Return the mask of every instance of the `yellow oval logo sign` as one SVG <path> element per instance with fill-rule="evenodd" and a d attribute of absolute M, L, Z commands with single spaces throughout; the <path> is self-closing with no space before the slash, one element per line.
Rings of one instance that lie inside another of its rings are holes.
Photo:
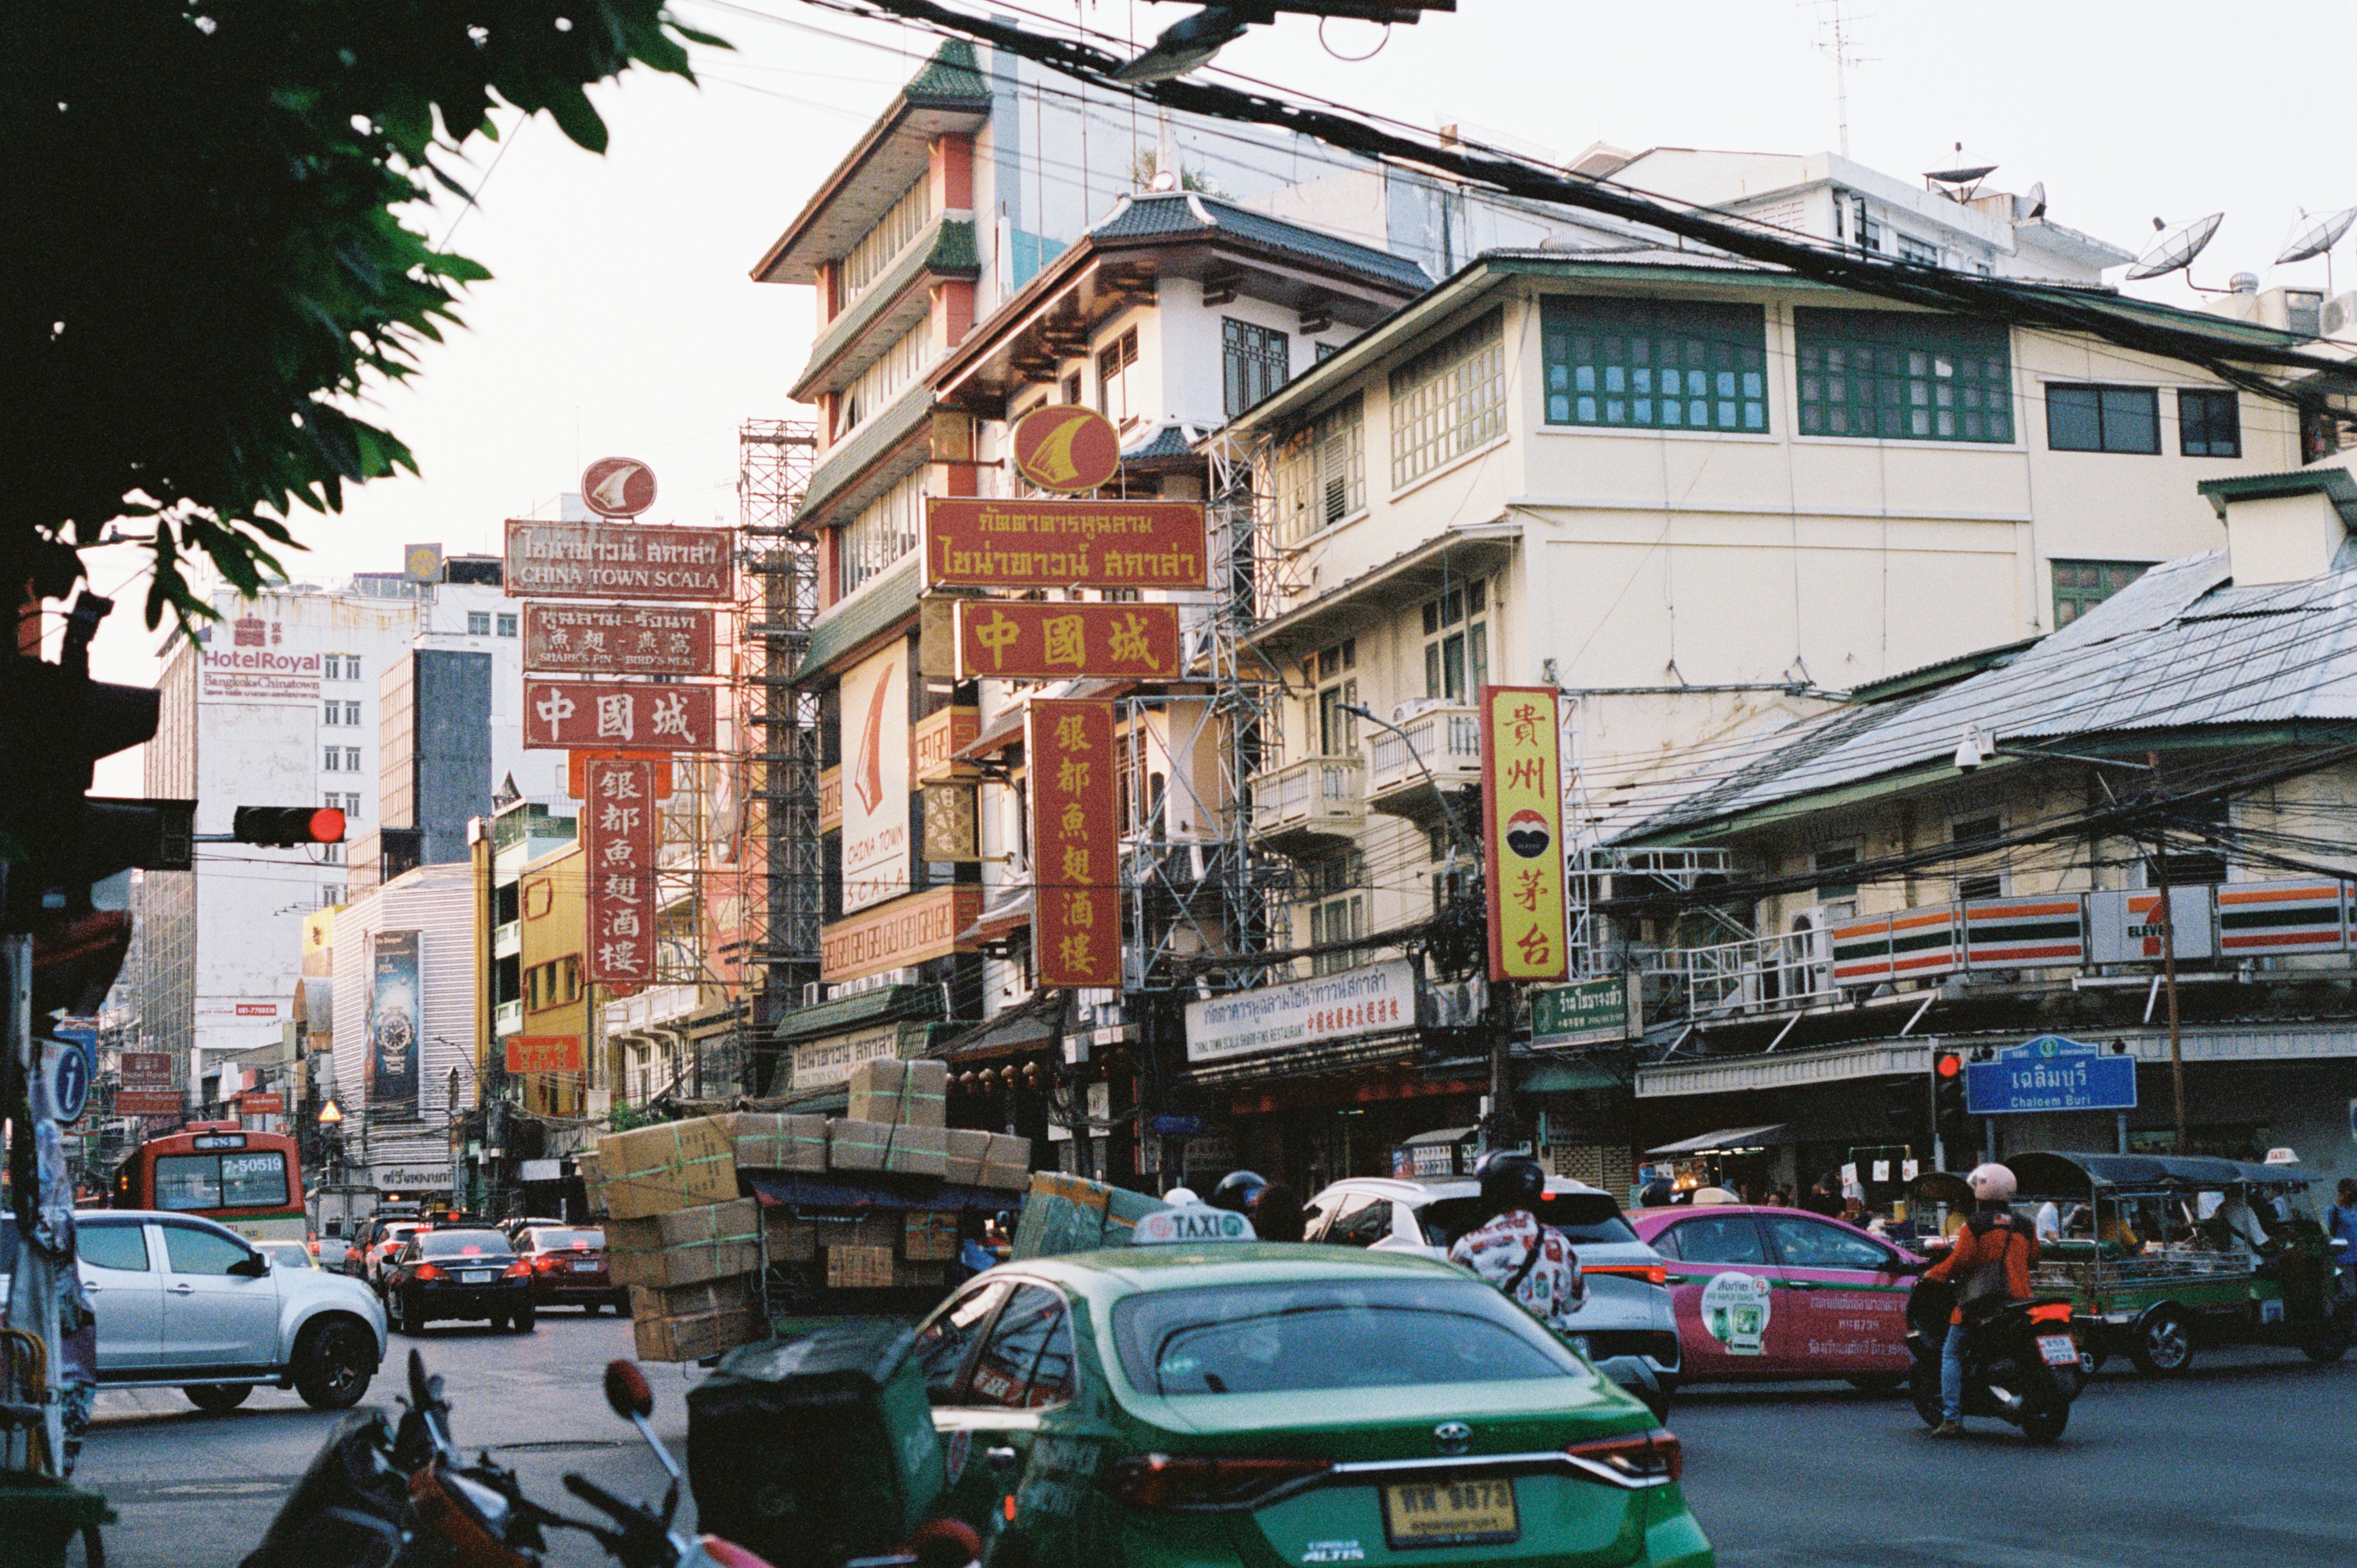
<path fill-rule="evenodd" d="M 1010 434 L 1010 455 L 1017 471 L 1037 488 L 1061 492 L 1090 492 L 1111 481 L 1118 472 L 1121 459 L 1118 431 L 1097 412 L 1076 404 L 1049 404 L 1031 411 L 1017 421 Z"/>

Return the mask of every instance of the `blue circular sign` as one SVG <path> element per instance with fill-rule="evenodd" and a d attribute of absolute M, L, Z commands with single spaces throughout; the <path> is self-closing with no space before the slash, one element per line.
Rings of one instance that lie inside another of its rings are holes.
<path fill-rule="evenodd" d="M 92 1079 L 91 1059 L 78 1041 L 53 1043 L 46 1053 L 46 1074 L 50 1108 L 59 1122 L 70 1123 L 79 1120 L 87 1108 Z"/>

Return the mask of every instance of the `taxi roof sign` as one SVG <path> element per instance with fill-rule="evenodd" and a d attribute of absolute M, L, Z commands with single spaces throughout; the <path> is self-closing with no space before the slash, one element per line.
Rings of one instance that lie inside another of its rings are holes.
<path fill-rule="evenodd" d="M 1131 1238 L 1132 1245 L 1149 1245 L 1251 1241 L 1258 1239 L 1249 1220 L 1240 1213 L 1198 1205 L 1165 1208 L 1144 1215 L 1135 1222 Z"/>

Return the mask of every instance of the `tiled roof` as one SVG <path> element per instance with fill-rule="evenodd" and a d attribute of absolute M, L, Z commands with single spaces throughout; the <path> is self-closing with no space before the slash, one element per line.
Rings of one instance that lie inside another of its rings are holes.
<path fill-rule="evenodd" d="M 902 297 L 917 280 L 939 277 L 976 278 L 980 269 L 973 222 L 937 219 L 928 242 L 913 246 L 814 339 L 807 364 L 789 393 L 799 401 L 810 401 L 807 392 L 823 375 L 833 380 L 844 377 L 834 362 L 882 317 L 900 312 Z M 871 359 L 882 349 L 865 350 Z"/>
<path fill-rule="evenodd" d="M 992 93 L 980 71 L 972 42 L 963 39 L 948 39 L 903 90 L 902 96 L 913 103 L 987 104 Z"/>
<path fill-rule="evenodd" d="M 917 381 L 884 409 L 869 418 L 846 440 L 831 448 L 818 463 L 795 517 L 797 521 L 814 516 L 876 461 L 927 425 L 933 402 L 930 387 Z"/>
<path fill-rule="evenodd" d="M 1140 193 L 1125 198 L 1113 213 L 1091 230 L 1092 238 L 1100 242 L 1193 233 L 1224 232 L 1248 242 L 1351 268 L 1421 293 L 1434 281 L 1414 261 L 1311 228 L 1271 217 L 1216 198 L 1194 192 Z"/>
<path fill-rule="evenodd" d="M 1121 452 L 1123 462 L 1183 458 L 1196 456 L 1193 444 L 1201 438 L 1203 432 L 1174 422 L 1165 422 L 1157 426 L 1146 440 Z"/>

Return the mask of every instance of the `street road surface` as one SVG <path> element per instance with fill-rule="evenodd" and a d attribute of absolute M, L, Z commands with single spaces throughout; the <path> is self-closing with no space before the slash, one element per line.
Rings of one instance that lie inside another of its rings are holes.
<path fill-rule="evenodd" d="M 1686 1490 L 1726 1568 L 2345 1568 L 2357 1558 L 2357 1359 L 2322 1369 L 2283 1351 L 2207 1352 L 2190 1375 L 2172 1383 L 2147 1380 L 2115 1361 L 2093 1381 L 2061 1443 L 2041 1451 L 1989 1421 L 1962 1443 L 1931 1443 L 1905 1399 L 1873 1399 L 1835 1384 L 1692 1391 L 1672 1414 L 1687 1450 Z M 123 1518 L 108 1533 L 109 1562 L 135 1568 L 231 1568 L 250 1550 L 336 1419 L 309 1411 L 290 1392 L 261 1391 L 227 1417 L 204 1417 L 172 1390 L 103 1394 L 79 1478 L 102 1488 Z M 664 1477 L 630 1428 L 605 1409 L 599 1385 L 605 1361 L 632 1353 L 627 1321 L 545 1313 L 532 1337 L 499 1335 L 475 1326 L 436 1326 L 423 1339 L 430 1366 L 447 1376 L 459 1441 L 518 1470 L 534 1499 L 573 1509 L 559 1476 L 576 1469 L 628 1498 L 659 1498 Z M 658 1429 L 683 1456 L 687 1382 L 676 1367 L 650 1365 Z M 393 1412 L 410 1340 L 397 1334 L 369 1401 Z M 552 1563 L 595 1568 L 609 1561 L 587 1538 L 566 1534 L 553 1541 Z"/>

